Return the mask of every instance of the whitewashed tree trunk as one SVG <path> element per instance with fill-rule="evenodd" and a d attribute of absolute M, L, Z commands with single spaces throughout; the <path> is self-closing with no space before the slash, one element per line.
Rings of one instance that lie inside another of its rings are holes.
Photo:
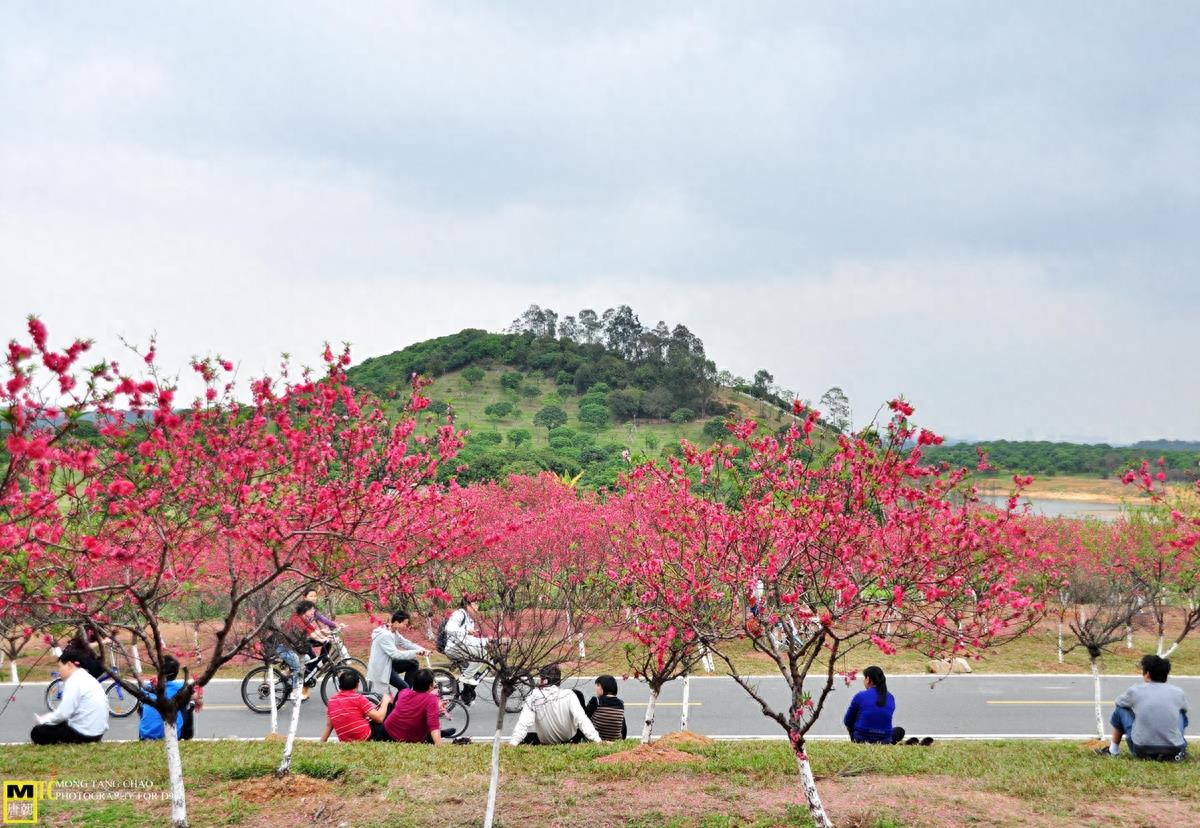
<path fill-rule="evenodd" d="M 1165 658 L 1170 657 L 1173 653 L 1179 646 L 1179 642 L 1177 641 L 1164 651 L 1163 652 L 1161 643 L 1160 642 L 1159 652 L 1160 656 Z"/>
<path fill-rule="evenodd" d="M 1164 635 L 1161 631 L 1157 638 L 1156 654 L 1161 657 L 1164 656 Z"/>
<path fill-rule="evenodd" d="M 432 616 L 426 617 L 426 624 L 427 640 L 431 642 L 435 642 L 436 635 L 432 620 Z"/>
<path fill-rule="evenodd" d="M 1103 740 L 1106 736 L 1106 731 L 1103 720 L 1102 707 L 1102 699 L 1100 675 L 1096 657 L 1090 657 L 1090 664 L 1094 682 L 1094 695 L 1095 715 L 1098 733 L 1099 738 Z"/>
<path fill-rule="evenodd" d="M 424 660 L 427 669 L 432 669 L 432 665 L 429 653 L 427 651 L 424 655 Z"/>
<path fill-rule="evenodd" d="M 803 753 L 796 756 L 802 787 L 806 800 L 811 818 L 816 828 L 833 828 L 833 824 L 824 808 L 817 790 L 810 763 Z"/>
<path fill-rule="evenodd" d="M 499 780 L 500 752 L 505 711 L 508 695 L 504 693 L 497 714 L 496 728 L 493 739 L 488 796 L 483 828 L 493 828 L 495 816 Z"/>
<path fill-rule="evenodd" d="M 133 670 L 136 675 L 140 675 L 142 671 L 142 666 L 139 649 L 136 643 L 132 645 Z"/>
<path fill-rule="evenodd" d="M 1133 631 L 1132 626 L 1127 624 L 1126 627 L 1126 649 L 1132 649 L 1134 644 L 1133 639 Z"/>
<path fill-rule="evenodd" d="M 268 663 L 267 677 L 269 686 L 270 718 L 270 733 L 273 734 L 277 733 L 278 727 L 277 700 L 275 673 L 272 663 Z"/>
<path fill-rule="evenodd" d="M 18 666 L 15 661 L 10 661 L 10 671 L 11 679 L 14 684 L 19 683 L 19 679 Z"/>
<path fill-rule="evenodd" d="M 167 759 L 171 797 L 171 820 L 172 828 L 185 828 L 188 824 L 186 806 L 186 796 L 175 716 L 163 716 L 164 730 L 164 743 Z"/>
<path fill-rule="evenodd" d="M 578 639 L 578 651 L 580 660 L 586 660 L 587 656 L 585 638 L 581 632 Z"/>
<path fill-rule="evenodd" d="M 654 721 L 655 710 L 655 706 L 659 692 L 657 689 L 651 688 L 648 700 L 644 723 L 641 738 L 641 744 L 649 744 Z"/>
<path fill-rule="evenodd" d="M 688 728 L 688 721 L 690 694 L 690 674 L 683 677 L 681 722 L 680 729 L 685 732 Z"/>
<path fill-rule="evenodd" d="M 276 776 L 281 777 L 286 776 L 289 772 L 300 715 L 303 700 L 302 695 L 302 683 L 296 686 L 292 693 L 293 708 L 288 732 L 280 765 L 277 769 Z"/>
<path fill-rule="evenodd" d="M 702 657 L 701 662 L 703 667 L 707 673 L 711 673 L 715 672 L 715 664 L 711 653 L 705 645 L 702 649 Z"/>
<path fill-rule="evenodd" d="M 1064 651 L 1063 624 L 1061 620 L 1059 620 L 1057 628 L 1057 656 L 1059 665 L 1064 663 Z"/>

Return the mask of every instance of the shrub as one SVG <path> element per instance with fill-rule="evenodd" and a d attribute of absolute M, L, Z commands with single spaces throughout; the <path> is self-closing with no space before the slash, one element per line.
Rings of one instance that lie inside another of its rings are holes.
<path fill-rule="evenodd" d="M 518 447 L 524 443 L 529 441 L 533 438 L 531 434 L 528 430 L 522 429 L 513 429 L 507 433 L 507 439 L 512 446 Z"/>
<path fill-rule="evenodd" d="M 580 422 L 597 429 L 602 429 L 608 426 L 609 420 L 609 413 L 607 408 L 603 405 L 592 403 L 588 403 L 581 406 L 579 411 L 578 418 Z"/>
<path fill-rule="evenodd" d="M 695 412 L 688 408 L 678 408 L 671 413 L 669 419 L 671 423 L 677 424 L 681 424 L 689 422 L 695 419 Z"/>
<path fill-rule="evenodd" d="M 537 386 L 530 384 L 526 384 L 521 387 L 520 392 L 523 397 L 527 399 L 533 399 L 538 397 L 541 395 L 541 391 Z"/>
<path fill-rule="evenodd" d="M 472 386 L 476 385 L 485 377 L 485 372 L 477 366 L 470 366 L 462 371 L 462 377 Z"/>
<path fill-rule="evenodd" d="M 563 409 L 557 406 L 546 406 L 536 413 L 533 421 L 534 425 L 547 428 L 548 430 L 556 428 L 563 425 L 567 422 L 567 414 Z"/>
<path fill-rule="evenodd" d="M 703 428 L 703 435 L 707 438 L 714 441 L 720 440 L 726 437 L 729 433 L 726 427 L 725 420 L 719 417 L 707 420 Z"/>
<path fill-rule="evenodd" d="M 501 375 L 500 381 L 501 387 L 510 390 L 515 391 L 519 389 L 523 380 L 522 374 L 518 372 L 507 372 Z"/>
<path fill-rule="evenodd" d="M 498 432 L 481 432 L 470 436 L 471 442 L 481 445 L 498 445 L 502 442 L 503 436 Z"/>
<path fill-rule="evenodd" d="M 513 404 L 507 401 L 501 401 L 488 405 L 484 410 L 485 415 L 490 418 L 495 420 L 502 419 L 509 416 L 513 411 Z"/>

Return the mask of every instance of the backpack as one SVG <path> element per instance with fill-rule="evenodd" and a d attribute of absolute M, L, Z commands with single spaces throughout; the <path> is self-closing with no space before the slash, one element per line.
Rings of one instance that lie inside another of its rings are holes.
<path fill-rule="evenodd" d="M 442 619 L 436 629 L 435 638 L 435 649 L 440 653 L 444 653 L 448 643 L 447 624 L 453 612 Z"/>

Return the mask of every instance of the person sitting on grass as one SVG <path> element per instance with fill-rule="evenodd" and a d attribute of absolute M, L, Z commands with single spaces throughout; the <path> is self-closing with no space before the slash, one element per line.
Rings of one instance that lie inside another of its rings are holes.
<path fill-rule="evenodd" d="M 617 696 L 618 687 L 615 677 L 608 675 L 600 675 L 595 682 L 595 695 L 587 702 L 585 713 L 604 741 L 615 741 L 627 738 L 627 726 L 624 713 L 624 702 Z"/>
<path fill-rule="evenodd" d="M 864 689 L 854 696 L 847 710 L 843 721 L 853 742 L 864 743 L 897 744 L 904 740 L 905 728 L 893 727 L 893 716 L 896 708 L 895 697 L 887 691 L 886 676 L 879 666 L 869 666 L 863 672 Z"/>
<path fill-rule="evenodd" d="M 525 701 L 510 741 L 511 745 L 531 744 L 540 745 L 571 743 L 586 741 L 600 742 L 601 738 L 596 728 L 586 714 L 575 692 L 564 691 L 561 687 L 561 671 L 557 665 L 548 665 L 539 671 L 540 685 L 531 692 Z"/>
<path fill-rule="evenodd" d="M 1133 685 L 1115 700 L 1115 708 L 1110 720 L 1113 728 L 1110 746 L 1096 750 L 1098 754 L 1117 756 L 1123 736 L 1127 741 L 1130 754 L 1136 758 L 1165 759 L 1181 760 L 1186 756 L 1187 746 L 1183 733 L 1187 725 L 1188 700 L 1182 688 L 1166 683 L 1171 667 L 1170 660 L 1149 653 L 1141 658 L 1142 683 Z"/>
<path fill-rule="evenodd" d="M 155 680 L 145 682 L 145 689 L 152 693 L 150 700 L 139 706 L 139 740 L 160 740 L 165 738 L 165 730 L 163 718 L 154 705 L 156 695 Z M 183 689 L 185 683 L 177 677 L 181 666 L 174 656 L 166 655 L 163 660 L 162 670 L 166 683 L 165 698 L 170 699 Z M 176 730 L 177 738 L 183 740 L 191 739 L 194 734 L 194 723 L 193 706 L 190 702 L 185 711 L 179 711 L 176 715 Z"/>
<path fill-rule="evenodd" d="M 322 743 L 328 740 L 332 732 L 336 734 L 340 742 L 364 741 L 391 741 L 383 725 L 392 696 L 388 694 L 376 705 L 372 704 L 369 698 L 358 692 L 360 677 L 356 670 L 346 669 L 337 674 L 339 692 L 329 700 L 327 707 L 327 724 L 321 739 Z"/>
<path fill-rule="evenodd" d="M 59 656 L 59 673 L 63 681 L 61 699 L 57 708 L 48 714 L 35 715 L 36 726 L 32 728 L 30 736 L 32 742 L 39 745 L 99 742 L 109 726 L 109 708 L 104 688 L 82 665 L 87 662 L 88 654 L 69 645 Z"/>
<path fill-rule="evenodd" d="M 451 727 L 443 730 L 440 725 L 441 701 L 434 687 L 434 675 L 429 669 L 419 669 L 414 675 L 411 689 L 402 690 L 397 696 L 393 707 L 384 722 L 384 729 L 392 741 L 401 742 L 442 744 L 443 737 L 448 738 L 454 735 Z"/>

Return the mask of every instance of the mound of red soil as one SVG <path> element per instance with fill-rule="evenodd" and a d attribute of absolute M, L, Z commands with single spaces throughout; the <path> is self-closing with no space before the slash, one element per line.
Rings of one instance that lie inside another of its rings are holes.
<path fill-rule="evenodd" d="M 281 779 L 272 776 L 258 777 L 242 781 L 233 787 L 234 792 L 247 802 L 262 803 L 283 798 L 291 800 L 300 800 L 306 797 L 328 795 L 332 787 L 331 782 L 300 775 L 290 775 Z"/>
<path fill-rule="evenodd" d="M 595 762 L 603 764 L 631 764 L 638 765 L 652 763 L 681 765 L 702 762 L 703 757 L 681 751 L 659 741 L 648 745 L 640 744 L 631 749 L 597 758 Z"/>

